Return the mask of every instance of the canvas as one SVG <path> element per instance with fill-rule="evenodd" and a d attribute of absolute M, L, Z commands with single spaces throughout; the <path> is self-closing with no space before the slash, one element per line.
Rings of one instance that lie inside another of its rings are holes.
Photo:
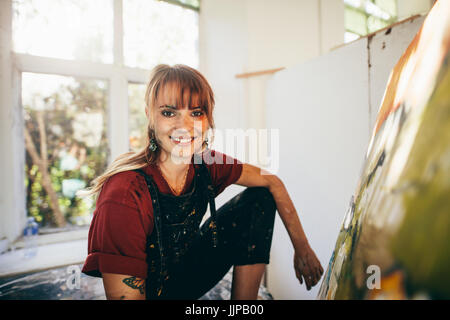
<path fill-rule="evenodd" d="M 449 49 L 450 45 L 450 1 L 437 1 L 429 13 L 423 25 L 391 73 L 379 111 L 359 181 L 345 217 L 331 258 L 318 295 L 318 299 L 450 299 L 450 93 Z"/>

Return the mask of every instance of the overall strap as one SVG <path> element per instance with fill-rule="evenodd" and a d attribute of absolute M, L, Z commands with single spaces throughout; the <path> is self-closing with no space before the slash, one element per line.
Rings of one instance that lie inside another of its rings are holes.
<path fill-rule="evenodd" d="M 200 166 L 202 173 L 203 176 L 206 180 L 207 184 L 207 191 L 209 200 L 211 216 L 212 220 L 211 222 L 212 234 L 213 247 L 216 248 L 218 243 L 217 224 L 217 219 L 215 203 L 215 193 L 214 186 L 212 182 L 210 174 L 206 166 L 203 161 L 201 161 Z"/>
<path fill-rule="evenodd" d="M 144 177 L 147 184 L 148 189 L 150 193 L 152 201 L 154 218 L 155 224 L 155 228 L 157 232 L 157 240 L 159 245 L 160 259 L 160 273 L 159 282 L 160 288 L 158 293 L 158 297 L 161 293 L 162 289 L 162 283 L 163 283 L 162 279 L 167 273 L 164 253 L 163 251 L 162 236 L 161 215 L 158 196 L 157 188 L 152 178 L 148 175 L 141 169 L 136 169 L 132 170 L 140 174 Z"/>

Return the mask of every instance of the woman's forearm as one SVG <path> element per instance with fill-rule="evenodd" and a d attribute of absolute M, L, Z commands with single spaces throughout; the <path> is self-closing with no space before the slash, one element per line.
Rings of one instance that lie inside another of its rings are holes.
<path fill-rule="evenodd" d="M 289 235 L 295 251 L 300 252 L 309 245 L 308 241 L 301 224 L 298 214 L 288 193 L 282 181 L 275 175 L 265 177 L 269 179 L 269 188 L 274 198 L 280 217 L 282 220 Z"/>

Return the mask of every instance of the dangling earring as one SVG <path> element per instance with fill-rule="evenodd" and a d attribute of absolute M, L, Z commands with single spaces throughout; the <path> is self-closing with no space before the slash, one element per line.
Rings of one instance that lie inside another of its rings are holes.
<path fill-rule="evenodd" d="M 153 152 L 155 152 L 157 150 L 158 146 L 157 146 L 155 138 L 152 138 L 150 141 L 149 149 Z"/>
<path fill-rule="evenodd" d="M 206 145 L 205 149 L 208 149 L 209 143 L 208 144 L 209 141 L 207 137 L 204 141 L 205 146 Z"/>
<path fill-rule="evenodd" d="M 150 151 L 155 152 L 157 150 L 158 146 L 155 138 L 155 134 L 154 129 L 152 129 L 149 125 L 148 130 L 148 135 L 150 139 L 150 144 L 148 148 Z"/>

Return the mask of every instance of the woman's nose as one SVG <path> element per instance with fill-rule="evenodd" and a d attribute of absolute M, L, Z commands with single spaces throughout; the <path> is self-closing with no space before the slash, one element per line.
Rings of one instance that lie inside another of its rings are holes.
<path fill-rule="evenodd" d="M 193 121 L 191 118 L 188 113 L 184 113 L 179 116 L 177 120 L 177 127 L 180 129 L 187 129 L 189 132 L 193 125 Z"/>

